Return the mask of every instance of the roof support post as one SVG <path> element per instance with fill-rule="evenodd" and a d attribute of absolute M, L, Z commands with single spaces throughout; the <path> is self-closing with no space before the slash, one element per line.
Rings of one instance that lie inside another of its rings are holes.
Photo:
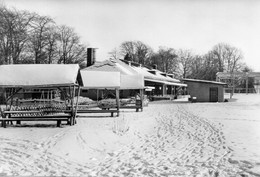
<path fill-rule="evenodd" d="M 119 98 L 119 89 L 117 88 L 115 89 L 116 93 L 116 98 L 117 112 L 117 116 L 119 116 L 120 105 Z"/>
<path fill-rule="evenodd" d="M 78 89 L 77 96 L 76 105 L 75 110 L 75 114 L 74 117 L 75 115 L 74 119 L 76 120 L 77 116 L 78 105 L 78 101 L 80 93 L 80 87 L 78 84 L 78 87 L 77 91 Z"/>
<path fill-rule="evenodd" d="M 162 89 L 162 96 L 167 95 L 166 90 L 166 84 L 163 84 Z"/>
<path fill-rule="evenodd" d="M 248 80 L 248 75 L 246 78 L 246 94 L 248 94 L 248 83 L 249 85 Z"/>
<path fill-rule="evenodd" d="M 71 118 L 70 125 L 74 125 L 75 124 L 74 120 L 75 121 L 74 117 L 75 119 L 74 105 L 75 90 L 75 85 L 74 85 L 72 90 L 71 97 Z"/>
<path fill-rule="evenodd" d="M 171 85 L 170 87 L 170 91 L 171 99 L 172 101 L 174 99 L 173 92 L 173 87 L 175 87 Z"/>
<path fill-rule="evenodd" d="M 144 89 L 140 89 L 140 95 L 141 107 L 141 111 L 143 111 L 143 107 L 144 93 Z"/>

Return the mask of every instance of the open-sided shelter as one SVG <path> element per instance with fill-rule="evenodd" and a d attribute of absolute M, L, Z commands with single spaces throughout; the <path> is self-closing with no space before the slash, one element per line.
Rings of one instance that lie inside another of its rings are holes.
<path fill-rule="evenodd" d="M 137 73 L 134 69 L 130 67 L 125 63 L 119 60 L 115 60 L 111 59 L 110 60 L 106 60 L 102 62 L 97 62 L 94 64 L 82 70 L 85 71 L 95 71 L 116 72 L 120 72 L 120 88 L 119 86 L 120 92 L 120 97 L 123 98 L 129 96 L 135 96 L 137 101 L 137 97 L 139 97 L 139 101 L 132 103 L 136 105 L 133 106 L 129 104 L 132 104 L 130 103 L 126 105 L 121 105 L 120 108 L 132 108 L 137 110 L 137 112 L 140 108 L 142 111 L 143 107 L 143 96 L 144 82 L 144 78 L 142 74 Z M 111 78 L 104 76 L 106 80 L 107 79 L 110 80 Z"/>
<path fill-rule="evenodd" d="M 79 66 L 76 64 L 21 64 L 19 65 L 0 65 L 0 87 L 4 88 L 5 94 L 6 109 L 3 113 L 4 117 L 8 117 L 8 120 L 15 120 L 18 124 L 22 121 L 43 120 L 41 121 L 49 120 L 53 121 L 53 120 L 57 121 L 59 127 L 62 120 L 65 120 L 73 126 L 76 113 L 73 106 L 68 110 L 68 105 L 73 105 L 74 103 L 75 89 L 79 86 L 77 80 L 79 72 Z M 4 126 L 5 126 L 6 119 L 1 119 Z"/>
<path fill-rule="evenodd" d="M 110 89 L 115 91 L 115 96 L 114 94 L 115 99 L 110 99 L 110 101 L 106 100 L 107 101 L 96 99 L 96 103 L 95 104 L 93 100 L 86 100 L 82 102 L 79 106 L 75 106 L 78 108 L 77 112 L 80 113 L 111 113 L 111 117 L 115 111 L 119 116 L 119 99 L 120 77 L 120 72 L 95 71 L 81 70 L 80 73 L 81 73 L 82 85 L 81 89 L 90 90 L 88 89 L 96 90 L 96 96 L 99 97 L 99 94 L 98 96 L 100 90 L 106 91 L 106 93 L 110 93 Z M 104 95 L 100 97 L 104 97 Z M 79 98 L 79 94 L 78 97 L 76 98 Z M 104 93 L 103 91 L 102 94 Z"/>

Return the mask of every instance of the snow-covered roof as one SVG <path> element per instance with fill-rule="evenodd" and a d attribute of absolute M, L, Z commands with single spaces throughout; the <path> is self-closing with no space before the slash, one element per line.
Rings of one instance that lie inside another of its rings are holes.
<path fill-rule="evenodd" d="M 143 89 L 144 87 L 144 79 L 143 75 L 142 75 L 137 72 L 132 68 L 125 63 L 119 60 L 115 60 L 111 59 L 110 60 L 106 60 L 102 62 L 95 63 L 95 64 L 89 67 L 83 69 L 83 71 L 94 71 L 99 72 L 97 71 L 116 72 L 120 72 L 120 89 Z M 109 79 L 108 77 L 104 76 L 105 78 L 103 79 Z"/>
<path fill-rule="evenodd" d="M 149 68 L 143 67 L 132 66 L 132 68 L 138 72 L 139 73 L 143 75 L 145 80 L 150 81 L 148 80 L 153 80 L 155 82 L 160 81 L 164 81 L 176 83 L 180 83 L 180 80 L 176 79 L 173 78 L 168 76 L 169 75 L 163 76 L 162 74 L 164 73 L 158 70 L 150 70 Z M 154 73 L 151 73 L 152 72 Z"/>
<path fill-rule="evenodd" d="M 82 80 L 83 86 L 85 88 L 107 88 L 105 89 L 114 88 L 119 88 L 120 86 L 120 72 L 115 72 L 99 71 L 95 71 L 81 70 L 80 72 Z"/>
<path fill-rule="evenodd" d="M 109 59 L 111 60 L 107 60 L 100 62 L 96 62 L 95 64 L 81 70 L 103 71 L 112 72 L 119 72 L 124 75 L 134 75 L 139 74 L 136 71 L 123 62 L 119 60 Z"/>
<path fill-rule="evenodd" d="M 170 74 L 165 73 L 160 71 L 160 70 L 155 69 L 151 69 L 140 65 L 135 63 L 129 62 L 129 66 L 135 70 L 135 71 L 144 76 L 144 80 L 147 81 L 153 82 L 160 83 L 168 85 L 181 86 L 187 87 L 187 84 L 184 84 L 180 82 L 180 80 L 174 78 L 169 76 Z M 122 59 L 123 64 L 124 63 L 129 61 L 124 61 Z"/>
<path fill-rule="evenodd" d="M 147 81 L 153 82 L 160 83 L 168 85 L 177 86 L 183 87 L 187 87 L 187 84 L 179 83 L 171 82 L 160 80 L 148 79 L 144 79 Z"/>
<path fill-rule="evenodd" d="M 74 85 L 76 84 L 79 68 L 78 64 L 23 64 L 15 65 L 0 65 L 0 87 L 30 87 L 37 86 L 35 87 L 46 86 L 61 86 Z"/>

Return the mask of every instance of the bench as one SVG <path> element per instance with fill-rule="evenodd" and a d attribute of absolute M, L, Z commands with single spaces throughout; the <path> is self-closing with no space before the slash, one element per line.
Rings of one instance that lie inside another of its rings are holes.
<path fill-rule="evenodd" d="M 126 104 L 128 105 L 120 106 L 120 110 L 121 108 L 124 109 L 136 109 L 136 112 L 139 112 L 139 108 L 142 112 L 143 110 L 142 104 L 140 100 L 136 100 L 136 102 L 134 103 L 130 103 Z"/>
<path fill-rule="evenodd" d="M 16 118 L 0 118 L 1 124 L 2 122 L 2 127 L 6 128 L 7 122 L 12 121 L 17 121 L 17 124 L 21 124 L 21 121 L 57 121 L 57 127 L 60 127 L 61 125 L 61 121 L 68 121 L 68 120 L 67 116 L 66 118 L 59 117 L 53 118 L 42 118 L 34 117 L 36 118 L 30 117 L 18 117 Z"/>
<path fill-rule="evenodd" d="M 111 117 L 115 116 L 114 115 L 114 113 L 117 113 L 117 118 L 119 115 L 119 110 L 111 109 L 107 109 L 97 110 L 93 110 L 89 109 L 91 110 L 77 110 L 77 113 L 111 113 Z"/>
<path fill-rule="evenodd" d="M 2 127 L 6 128 L 6 123 L 10 121 L 15 121 L 18 123 L 16 124 L 21 124 L 21 121 L 57 121 L 57 127 L 60 127 L 61 123 L 61 121 L 67 121 L 68 123 L 69 124 L 71 120 L 71 114 L 65 114 L 47 115 L 34 115 L 32 114 L 42 113 L 41 111 L 33 110 L 31 111 L 5 111 L 3 112 L 4 118 L 0 118 L 0 120 L 2 123 Z"/>
<path fill-rule="evenodd" d="M 139 106 L 121 106 L 120 109 L 136 109 L 136 113 L 137 111 L 138 113 L 140 108 L 142 112 L 143 108 Z"/>

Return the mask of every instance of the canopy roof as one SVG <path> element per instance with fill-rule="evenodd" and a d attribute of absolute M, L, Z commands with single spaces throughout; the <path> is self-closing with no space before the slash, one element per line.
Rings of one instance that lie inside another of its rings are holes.
<path fill-rule="evenodd" d="M 144 79 L 143 75 L 142 75 L 137 72 L 132 68 L 130 66 L 119 60 L 115 60 L 111 59 L 110 60 L 106 60 L 102 62 L 96 63 L 93 65 L 82 70 L 85 71 L 96 71 L 97 73 L 101 71 L 110 72 L 120 72 L 120 89 L 143 89 L 144 87 Z M 104 75 L 104 78 L 102 79 L 113 79 L 111 78 L 106 78 L 108 77 Z"/>
<path fill-rule="evenodd" d="M 148 79 L 144 79 L 147 81 L 161 83 L 166 85 L 177 86 L 183 87 L 187 87 L 187 84 L 179 83 L 171 82 L 160 80 Z"/>
<path fill-rule="evenodd" d="M 191 79 L 181 79 L 185 82 L 193 82 L 204 83 L 211 84 L 224 85 L 228 85 L 226 83 L 213 81 L 205 80 Z"/>
<path fill-rule="evenodd" d="M 0 65 L 0 87 L 37 87 L 60 86 L 66 86 L 73 85 L 77 84 L 77 77 L 79 72 L 79 68 L 78 64 L 21 64 L 17 65 Z"/>
<path fill-rule="evenodd" d="M 176 79 L 173 78 L 168 76 L 167 74 L 155 69 L 151 70 L 149 68 L 143 67 L 132 66 L 133 69 L 144 76 L 144 80 L 153 82 L 162 83 L 167 85 L 184 86 L 186 87 L 188 85 L 180 83 L 180 80 Z"/>
<path fill-rule="evenodd" d="M 80 71 L 83 85 L 83 87 L 88 88 L 107 88 L 105 89 L 114 88 L 119 88 L 120 86 L 120 72 L 116 72 L 98 71 L 94 71 L 82 70 Z"/>

